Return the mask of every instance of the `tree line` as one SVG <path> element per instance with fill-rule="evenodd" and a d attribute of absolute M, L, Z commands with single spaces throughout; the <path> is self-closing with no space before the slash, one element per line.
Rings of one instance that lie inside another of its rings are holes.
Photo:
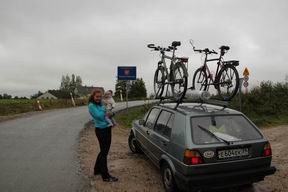
<path fill-rule="evenodd" d="M 0 94 L 0 99 L 29 99 L 27 97 L 23 97 L 15 96 L 13 98 L 13 96 L 6 93 L 2 94 Z"/>
<path fill-rule="evenodd" d="M 126 81 L 121 81 L 117 80 L 115 86 L 115 96 L 116 98 L 120 98 L 120 97 L 121 92 L 124 99 L 126 96 L 126 91 L 128 87 L 128 94 L 129 98 L 135 99 L 140 98 L 146 98 L 147 96 L 147 92 L 144 80 L 142 78 L 138 78 L 134 81 L 130 81 L 127 88 L 127 86 Z"/>
<path fill-rule="evenodd" d="M 260 125 L 265 124 L 269 124 L 270 120 L 272 124 L 275 121 L 286 121 L 282 123 L 288 123 L 288 83 L 274 83 L 270 81 L 263 81 L 260 85 L 254 88 L 242 97 L 242 112 L 253 120 L 256 124 Z M 239 110 L 240 106 L 238 94 L 230 103 L 230 107 Z"/>

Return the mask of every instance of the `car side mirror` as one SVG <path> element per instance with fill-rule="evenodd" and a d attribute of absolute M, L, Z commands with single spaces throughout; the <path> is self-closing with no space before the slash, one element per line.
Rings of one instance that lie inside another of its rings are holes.
<path fill-rule="evenodd" d="M 140 120 L 139 121 L 139 125 L 144 125 L 145 121 L 142 119 Z"/>

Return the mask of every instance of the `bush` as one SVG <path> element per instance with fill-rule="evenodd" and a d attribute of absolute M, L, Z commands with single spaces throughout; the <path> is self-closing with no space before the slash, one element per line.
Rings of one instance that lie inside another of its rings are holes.
<path fill-rule="evenodd" d="M 288 112 L 288 83 L 274 83 L 274 85 L 271 81 L 261 82 L 260 86 L 254 88 L 247 94 L 242 94 L 242 112 L 254 121 L 254 123 L 260 126 L 271 125 L 275 124 L 288 122 L 287 118 Z M 239 100 L 239 95 L 235 95 L 237 96 L 230 102 L 230 107 L 238 110 L 240 109 Z"/>

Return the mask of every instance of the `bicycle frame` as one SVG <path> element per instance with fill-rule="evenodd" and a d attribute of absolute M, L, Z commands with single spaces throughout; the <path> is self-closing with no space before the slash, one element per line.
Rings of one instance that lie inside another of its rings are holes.
<path fill-rule="evenodd" d="M 213 85 L 215 85 L 215 79 L 217 76 L 219 72 L 223 65 L 221 64 L 223 59 L 223 55 L 222 57 L 221 53 L 219 58 L 209 59 L 208 58 L 208 54 L 205 53 L 205 58 L 203 66 L 208 73 L 209 83 L 207 83 L 208 86 Z M 212 74 L 209 68 L 207 63 L 209 62 L 213 62 L 211 61 L 218 61 L 217 63 L 217 67 L 216 72 L 214 76 L 213 78 L 212 75 Z M 212 82 L 212 83 L 209 82 L 213 81 Z"/>
<path fill-rule="evenodd" d="M 161 61 L 157 64 L 159 65 L 163 64 L 163 66 L 165 70 L 166 75 L 168 75 L 168 77 L 164 78 L 168 81 L 164 83 L 167 84 L 172 84 L 173 80 L 170 74 L 172 74 L 172 73 L 174 69 L 173 67 L 176 60 L 175 55 L 175 50 L 174 48 L 172 55 L 172 57 L 165 55 L 165 51 L 159 53 L 161 53 Z M 168 72 L 168 68 L 166 64 L 166 60 L 164 59 L 167 59 L 171 60 L 170 65 L 170 69 Z"/>

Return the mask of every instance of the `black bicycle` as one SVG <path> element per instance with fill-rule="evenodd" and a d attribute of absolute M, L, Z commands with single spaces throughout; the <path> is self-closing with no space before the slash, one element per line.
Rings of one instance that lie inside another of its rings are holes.
<path fill-rule="evenodd" d="M 236 68 L 239 64 L 239 61 L 233 60 L 228 61 L 224 61 L 223 57 L 231 47 L 227 46 L 222 46 L 218 49 L 220 49 L 220 58 L 208 59 L 208 55 L 219 54 L 213 50 L 209 50 L 208 48 L 202 49 L 195 49 L 194 45 L 192 40 L 190 40 L 190 44 L 192 45 L 194 52 L 205 53 L 205 58 L 203 66 L 202 66 L 196 70 L 193 77 L 192 88 L 196 90 L 201 90 L 208 91 L 210 86 L 213 85 L 217 91 L 219 96 L 224 100 L 227 101 L 231 100 L 236 94 L 238 90 L 239 86 L 239 76 L 238 72 Z M 217 61 L 217 69 L 214 78 L 207 64 L 207 63 L 213 61 Z"/>
<path fill-rule="evenodd" d="M 149 44 L 147 48 L 150 48 L 154 51 L 160 51 L 161 56 L 161 60 L 158 62 L 158 66 L 155 72 L 154 79 L 154 86 L 155 98 L 162 99 L 166 97 L 167 97 L 167 95 L 169 84 L 171 87 L 172 93 L 174 98 L 177 102 L 181 102 L 187 90 L 188 73 L 187 69 L 185 65 L 188 61 L 188 58 L 179 58 L 175 56 L 175 51 L 178 49 L 176 48 L 182 44 L 178 41 L 174 41 L 168 48 L 157 46 L 153 44 Z M 165 60 L 166 59 L 171 60 L 169 71 Z M 165 87 L 166 84 L 167 86 L 166 93 L 165 97 L 162 97 Z M 167 57 L 166 52 L 172 52 L 172 56 L 168 56 Z"/>

